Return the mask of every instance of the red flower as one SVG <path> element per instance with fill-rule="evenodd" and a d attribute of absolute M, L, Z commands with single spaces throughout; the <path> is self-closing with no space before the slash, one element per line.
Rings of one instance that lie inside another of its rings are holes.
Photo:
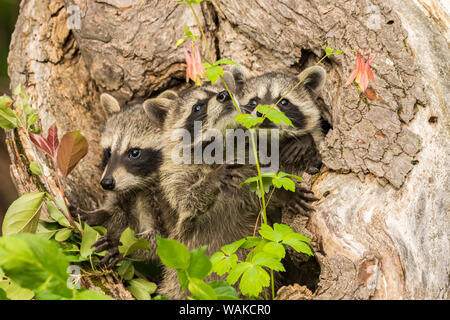
<path fill-rule="evenodd" d="M 191 79 L 195 82 L 196 85 L 202 85 L 202 81 L 199 79 L 203 79 L 206 71 L 202 64 L 198 47 L 195 43 L 191 48 L 191 52 L 190 53 L 184 45 L 184 52 L 187 66 L 186 75 L 186 83 Z"/>
<path fill-rule="evenodd" d="M 371 60 L 368 52 L 367 61 L 365 61 L 364 56 L 365 52 L 364 51 L 362 57 L 359 51 L 357 51 L 357 55 L 354 69 L 351 73 L 346 83 L 346 86 L 352 82 L 356 79 L 356 81 L 359 85 L 360 89 L 365 92 L 368 86 L 369 78 L 374 84 L 375 82 L 374 76 L 370 68 L 370 65 L 373 61 L 377 55 L 377 52 Z"/>

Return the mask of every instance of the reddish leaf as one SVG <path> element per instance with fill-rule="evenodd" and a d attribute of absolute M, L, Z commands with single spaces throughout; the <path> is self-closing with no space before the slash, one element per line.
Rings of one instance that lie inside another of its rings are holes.
<path fill-rule="evenodd" d="M 58 149 L 59 143 L 58 134 L 58 130 L 55 122 L 48 130 L 47 142 L 51 149 L 53 153 L 53 155 L 56 155 L 56 150 Z"/>
<path fill-rule="evenodd" d="M 50 146 L 45 138 L 40 135 L 32 133 L 30 133 L 30 138 L 32 142 L 44 152 L 53 158 L 54 156 L 54 152 Z"/>
<path fill-rule="evenodd" d="M 58 148 L 57 161 L 58 165 L 65 179 L 69 173 L 70 173 L 81 159 L 87 154 L 88 150 L 88 143 L 84 136 L 78 131 L 66 133 L 62 138 Z"/>

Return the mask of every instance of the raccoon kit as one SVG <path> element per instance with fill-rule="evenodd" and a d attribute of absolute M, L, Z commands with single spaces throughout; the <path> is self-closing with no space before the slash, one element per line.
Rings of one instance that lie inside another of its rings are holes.
<path fill-rule="evenodd" d="M 266 119 L 260 128 L 279 128 L 279 140 L 280 160 L 281 170 L 290 173 L 300 176 L 305 172 L 312 174 L 317 173 L 321 165 L 321 157 L 317 147 L 323 139 L 323 134 L 321 124 L 321 112 L 315 101 L 325 82 L 326 70 L 318 66 L 305 69 L 300 75 L 296 76 L 279 73 L 267 73 L 260 76 L 250 77 L 244 67 L 233 67 L 231 71 L 236 79 L 240 79 L 236 94 L 243 110 L 256 116 L 261 116 L 255 107 L 259 105 L 273 105 L 279 101 L 276 108 L 281 111 L 291 120 L 293 127 L 284 124 L 278 125 Z M 305 199 L 296 199 L 295 209 L 304 214 L 313 209 L 307 204 L 315 198 L 308 194 L 308 190 L 301 186 Z M 295 86 L 303 78 L 303 83 L 289 93 L 280 102 L 279 100 Z"/>
<path fill-rule="evenodd" d="M 247 178 L 257 175 L 255 165 L 213 164 L 188 164 L 174 161 L 173 156 L 178 150 L 181 138 L 175 139 L 173 135 L 177 130 L 194 135 L 195 120 L 202 122 L 202 134 L 211 128 L 225 134 L 226 129 L 235 128 L 239 125 L 234 120 L 237 112 L 226 90 L 220 85 L 207 85 L 189 89 L 173 99 L 173 105 L 169 109 L 164 126 L 164 135 L 163 161 L 160 169 L 161 175 L 161 185 L 168 202 L 175 211 L 178 219 L 168 236 L 183 243 L 191 250 L 206 245 L 208 256 L 219 250 L 222 246 L 253 234 L 260 208 L 259 199 L 246 184 L 238 191 L 237 186 Z M 166 269 L 163 281 L 160 286 L 159 293 L 170 298 L 183 298 L 175 269 Z M 271 204 L 267 209 L 267 216 L 271 223 L 280 221 L 280 214 L 288 198 L 292 198 L 292 192 L 277 189 L 272 196 Z M 238 80 L 226 72 L 224 77 L 230 88 L 236 89 L 239 85 Z M 199 140 L 194 136 L 188 146 L 193 149 L 199 145 L 204 145 L 205 140 Z M 150 110 L 153 104 L 149 104 Z"/>
<path fill-rule="evenodd" d="M 151 103 L 152 99 L 147 100 L 142 104 L 137 104 L 121 109 L 116 99 L 107 94 L 101 94 L 101 102 L 109 117 L 105 124 L 101 139 L 103 154 L 102 166 L 103 172 L 100 183 L 103 189 L 107 190 L 106 198 L 101 208 L 90 212 L 79 209 L 75 210 L 75 216 L 80 215 L 81 219 L 85 221 L 90 225 L 101 225 L 107 229 L 107 235 L 101 238 L 94 244 L 98 253 L 109 248 L 109 252 L 100 263 L 107 263 L 111 259 L 110 267 L 121 259 L 118 249 L 120 234 L 128 227 L 134 230 L 137 237 L 148 239 L 152 250 L 138 250 L 134 257 L 149 260 L 157 259 L 155 251 L 156 247 L 156 235 L 167 236 L 166 227 L 173 218 L 170 213 L 169 206 L 161 195 L 159 180 L 159 170 L 162 160 L 162 125 L 156 112 L 150 115 L 146 114 L 144 106 Z M 160 103 L 164 103 L 165 97 L 173 95 L 172 91 L 166 91 L 157 98 Z M 165 109 L 158 109 L 161 114 L 165 113 Z"/>

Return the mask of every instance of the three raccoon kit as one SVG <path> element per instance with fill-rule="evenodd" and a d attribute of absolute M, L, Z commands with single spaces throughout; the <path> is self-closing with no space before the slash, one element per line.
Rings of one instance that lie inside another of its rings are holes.
<path fill-rule="evenodd" d="M 110 250 L 102 262 L 111 266 L 122 259 L 118 250 L 120 234 L 127 226 L 135 231 L 136 237 L 148 239 L 152 250 L 138 250 L 133 258 L 158 262 L 156 251 L 156 236 L 172 238 L 186 245 L 191 250 L 207 244 L 207 254 L 211 255 L 223 246 L 253 234 L 260 209 L 260 201 L 247 185 L 237 188 L 243 180 L 257 175 L 256 166 L 251 163 L 197 163 L 178 161 L 174 155 L 179 154 L 181 135 L 174 139 L 176 131 L 189 133 L 190 141 L 181 143 L 184 149 L 206 150 L 211 139 L 210 132 L 215 132 L 215 140 L 225 138 L 229 129 L 242 129 L 234 119 L 238 113 L 227 91 L 221 83 L 193 87 L 179 93 L 169 90 L 152 99 L 121 108 L 116 99 L 107 94 L 102 94 L 101 102 L 108 115 L 101 138 L 103 153 L 101 186 L 107 191 L 106 199 L 100 209 L 88 212 L 78 208 L 74 213 L 89 224 L 105 226 L 108 233 L 94 244 L 97 251 Z M 305 70 L 298 77 L 279 73 L 269 73 L 253 77 L 242 67 L 234 67 L 223 75 L 230 90 L 240 105 L 242 113 L 257 114 L 257 105 L 274 104 L 302 78 L 307 76 L 302 83 L 279 102 L 278 107 L 292 122 L 293 127 L 264 121 L 258 130 L 278 129 L 278 137 L 280 170 L 300 176 L 305 172 L 314 173 L 320 168 L 321 160 L 317 147 L 323 138 L 320 110 L 314 102 L 325 81 L 326 71 L 320 67 Z M 310 203 L 317 200 L 309 189 L 299 183 L 294 193 L 281 189 L 274 191 L 267 209 L 267 217 L 271 223 L 280 222 L 282 213 L 288 211 L 307 215 L 313 208 Z M 159 288 L 159 293 L 170 298 L 184 298 L 175 270 L 165 269 Z M 234 145 L 232 150 L 227 150 L 228 144 L 220 140 L 224 152 L 236 152 Z M 200 138 L 194 133 L 197 123 L 201 123 Z M 218 275 L 211 275 L 209 279 L 218 279 Z"/>

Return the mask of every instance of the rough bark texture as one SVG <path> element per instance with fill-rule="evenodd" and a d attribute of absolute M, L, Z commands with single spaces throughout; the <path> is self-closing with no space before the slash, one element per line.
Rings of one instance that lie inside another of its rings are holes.
<path fill-rule="evenodd" d="M 355 53 L 348 51 L 325 62 L 329 77 L 320 99 L 330 114 L 333 126 L 320 148 L 325 162 L 320 175 L 313 182 L 313 190 L 321 198 L 311 219 L 290 216 L 289 223 L 312 238 L 320 273 L 312 299 L 427 298 L 449 298 L 449 250 L 448 156 L 450 132 L 448 111 L 450 67 L 448 10 L 444 1 L 378 1 L 337 0 L 333 1 L 281 0 L 234 1 L 214 0 L 197 10 L 215 58 L 227 58 L 246 66 L 255 74 L 271 71 L 297 72 L 317 61 L 323 54 L 320 43 L 345 50 L 369 48 L 379 54 L 372 65 L 376 80 L 376 98 L 360 95 L 354 86 L 343 86 L 354 65 Z M 56 120 L 61 131 L 81 130 L 90 142 L 90 152 L 70 177 L 68 187 L 83 205 L 93 207 L 101 194 L 97 182 L 100 176 L 99 127 L 105 114 L 98 102 L 99 93 L 109 92 L 123 102 L 145 97 L 164 89 L 182 87 L 185 66 L 182 50 L 173 44 L 184 34 L 184 24 L 196 33 L 195 20 L 187 6 L 176 6 L 175 1 L 107 0 L 23 0 L 11 47 L 9 70 L 13 88 L 21 82 L 28 91 L 46 129 Z M 32 190 L 37 184 L 30 184 L 25 164 L 33 157 L 23 136 L 13 142 L 14 133 L 10 132 L 11 171 L 20 192 Z M 283 290 L 286 298 L 305 297 L 305 287 L 293 286 Z M 69 9 L 69 19 L 80 18 L 80 28 L 68 29 L 67 8 L 79 8 L 75 13 Z M 17 156 L 25 152 L 25 161 Z"/>

